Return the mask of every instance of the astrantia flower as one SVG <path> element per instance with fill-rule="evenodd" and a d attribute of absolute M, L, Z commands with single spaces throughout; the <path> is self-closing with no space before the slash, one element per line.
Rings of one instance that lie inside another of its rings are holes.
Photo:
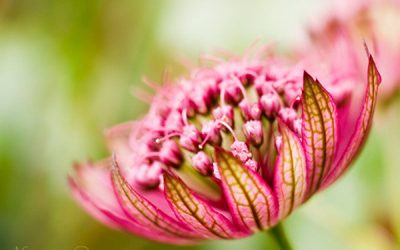
<path fill-rule="evenodd" d="M 150 107 L 149 113 L 141 120 L 121 125 L 111 129 L 107 133 L 112 156 L 102 162 L 76 165 L 76 177 L 70 178 L 70 185 L 76 198 L 94 217 L 112 227 L 122 229 L 153 240 L 178 244 L 191 243 L 209 239 L 225 239 L 240 238 L 273 227 L 318 191 L 328 186 L 341 176 L 359 152 L 367 137 L 375 106 L 380 77 L 371 56 L 365 79 L 342 79 L 355 83 L 364 81 L 364 95 L 360 98 L 345 88 L 343 93 L 336 87 L 335 99 L 325 90 L 333 86 L 328 82 L 324 86 L 298 66 L 292 66 L 275 57 L 260 60 L 237 59 L 218 64 L 214 67 L 196 70 L 188 77 L 160 87 Z"/>
<path fill-rule="evenodd" d="M 310 52 L 319 54 L 319 57 L 329 61 L 335 60 L 354 74 L 364 74 L 364 70 L 367 63 L 362 46 L 364 41 L 369 45 L 377 63 L 381 68 L 381 73 L 385 80 L 385 84 L 381 91 L 383 101 L 389 99 L 400 90 L 400 72 L 397 67 L 400 62 L 400 24 L 400 1 L 396 0 L 357 0 L 353 1 L 341 0 L 336 1 L 332 1 L 333 6 L 322 15 L 310 24 L 309 35 L 310 41 L 307 45 L 303 47 L 303 54 L 309 56 Z M 344 52 L 347 57 L 342 57 Z"/>

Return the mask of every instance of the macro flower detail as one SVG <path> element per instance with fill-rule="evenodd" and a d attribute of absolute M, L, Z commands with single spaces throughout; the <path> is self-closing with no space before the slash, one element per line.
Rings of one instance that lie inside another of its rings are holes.
<path fill-rule="evenodd" d="M 309 193 L 313 193 L 318 189 L 332 166 L 332 162 L 334 158 L 335 149 L 337 140 L 337 120 L 336 107 L 332 98 L 326 91 L 324 91 L 322 86 L 318 81 L 314 81 L 308 74 L 305 73 L 303 87 L 303 103 L 302 116 L 303 120 L 302 125 L 302 138 L 307 165 L 308 181 L 307 179 Z"/>
<path fill-rule="evenodd" d="M 345 89 L 343 94 L 337 87 L 335 95 L 344 97 L 336 100 L 328 90 L 338 82 L 320 82 L 312 77 L 298 65 L 292 65 L 272 56 L 264 59 L 235 58 L 212 67 L 202 68 L 193 71 L 188 77 L 157 87 L 157 92 L 152 101 L 148 114 L 140 120 L 119 125 L 107 131 L 106 135 L 112 156 L 101 162 L 76 165 L 76 175 L 68 180 L 74 196 L 83 207 L 96 218 L 111 227 L 125 230 L 148 239 L 174 244 L 188 244 L 211 239 L 230 239 L 246 237 L 254 233 L 272 228 L 317 192 L 331 184 L 344 173 L 360 151 L 367 137 L 371 125 L 381 79 L 371 55 L 369 59 L 367 79 L 351 79 L 359 84 L 366 80 L 365 92 L 362 98 Z"/>
<path fill-rule="evenodd" d="M 277 210 L 275 197 L 271 189 L 259 175 L 245 166 L 245 165 L 230 154 L 220 149 L 216 151 L 217 166 L 221 176 L 221 185 L 228 203 L 233 218 L 238 225 L 247 231 L 254 232 L 268 228 L 275 223 L 274 222 Z"/>
<path fill-rule="evenodd" d="M 285 125 L 280 125 L 280 130 L 282 138 L 282 143 L 280 152 L 276 163 L 274 177 L 274 189 L 278 198 L 279 210 L 278 219 L 282 219 L 288 215 L 299 205 L 304 201 L 305 196 L 307 189 L 307 176 L 306 171 L 307 171 L 304 152 L 301 143 L 300 138 Z"/>

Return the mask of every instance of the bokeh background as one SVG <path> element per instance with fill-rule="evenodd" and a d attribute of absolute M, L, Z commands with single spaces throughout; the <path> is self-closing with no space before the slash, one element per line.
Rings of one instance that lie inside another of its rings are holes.
<path fill-rule="evenodd" d="M 329 6 L 328 2 L 319 0 L 280 1 L 266 0 L 239 1 L 233 0 L 171 1 L 137 0 L 104 1 L 0 0 L 0 249 L 7 249 L 79 249 L 276 249 L 274 243 L 268 234 L 262 233 L 244 240 L 224 242 L 211 242 L 191 247 L 180 247 L 160 245 L 125 233 L 111 230 L 89 217 L 72 199 L 67 186 L 66 178 L 74 161 L 103 158 L 107 154 L 102 135 L 104 129 L 118 123 L 140 117 L 148 106 L 132 95 L 138 87 L 146 89 L 141 80 L 144 75 L 155 81 L 161 81 L 167 74 L 171 77 L 184 71 L 181 61 L 196 63 L 202 54 L 224 49 L 240 54 L 253 42 L 258 39 L 263 43 L 274 43 L 284 54 L 286 48 L 304 40 L 306 24 L 316 18 L 320 10 Z M 296 249 L 397 249 L 400 235 L 400 165 L 400 138 L 399 101 L 394 100 L 390 107 L 379 108 L 372 134 L 362 154 L 350 172 L 330 189 L 314 198 L 290 217 L 285 223 L 289 237 Z"/>

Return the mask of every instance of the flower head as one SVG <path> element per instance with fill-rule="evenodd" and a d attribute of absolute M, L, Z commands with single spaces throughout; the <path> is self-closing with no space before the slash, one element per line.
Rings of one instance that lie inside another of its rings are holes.
<path fill-rule="evenodd" d="M 273 57 L 255 60 L 237 59 L 222 63 L 212 68 L 203 68 L 195 71 L 188 77 L 162 87 L 154 98 L 148 114 L 139 121 L 120 125 L 106 132 L 113 156 L 100 163 L 80 164 L 76 169 L 76 177 L 70 178 L 70 185 L 77 200 L 96 218 L 112 227 L 123 229 L 147 238 L 168 243 L 185 244 L 207 239 L 227 239 L 244 237 L 256 232 L 273 227 L 318 191 L 328 186 L 341 176 L 358 153 L 368 134 L 375 106 L 380 78 L 372 58 L 369 58 L 368 79 L 362 99 L 355 95 L 344 101 L 336 101 L 327 90 L 332 83 L 327 82 L 324 86 L 300 68 Z M 352 82 L 364 80 L 352 78 Z"/>

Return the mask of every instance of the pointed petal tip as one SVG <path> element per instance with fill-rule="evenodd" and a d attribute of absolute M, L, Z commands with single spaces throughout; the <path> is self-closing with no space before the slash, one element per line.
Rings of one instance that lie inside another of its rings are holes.
<path fill-rule="evenodd" d="M 326 177 L 324 181 L 323 188 L 325 188 L 330 185 L 335 181 L 341 176 L 342 176 L 360 152 L 367 139 L 370 129 L 372 125 L 372 120 L 376 105 L 378 96 L 378 88 L 381 82 L 381 76 L 377 68 L 373 57 L 369 54 L 368 75 L 368 82 L 367 87 L 365 91 L 361 112 L 358 117 L 357 122 L 349 143 L 346 147 L 346 150 L 339 156 L 334 168 L 330 172 Z"/>
<path fill-rule="evenodd" d="M 308 80 L 306 81 L 312 80 L 313 81 L 314 80 L 312 76 L 306 71 L 304 69 L 303 76 L 303 80 L 305 81 Z"/>
<path fill-rule="evenodd" d="M 377 77 L 377 83 L 378 85 L 381 84 L 382 80 L 381 74 L 380 74 L 372 55 L 369 55 L 369 65 L 368 70 L 369 68 L 369 74 L 373 74 L 372 75 Z"/>
<path fill-rule="evenodd" d="M 336 105 L 331 95 L 318 80 L 306 79 L 304 81 L 302 105 L 302 143 L 305 153 L 307 169 L 308 195 L 311 195 L 318 190 L 323 180 L 329 172 L 332 167 L 332 163 L 335 155 L 337 139 L 337 116 Z"/>
<path fill-rule="evenodd" d="M 318 86 L 326 91 L 322 84 L 318 79 L 319 78 L 315 78 L 309 74 L 305 71 L 304 70 L 303 81 L 303 88 L 304 90 L 304 86 L 309 87 L 313 85 L 318 85 Z M 303 92 L 304 94 L 304 91 Z"/>

